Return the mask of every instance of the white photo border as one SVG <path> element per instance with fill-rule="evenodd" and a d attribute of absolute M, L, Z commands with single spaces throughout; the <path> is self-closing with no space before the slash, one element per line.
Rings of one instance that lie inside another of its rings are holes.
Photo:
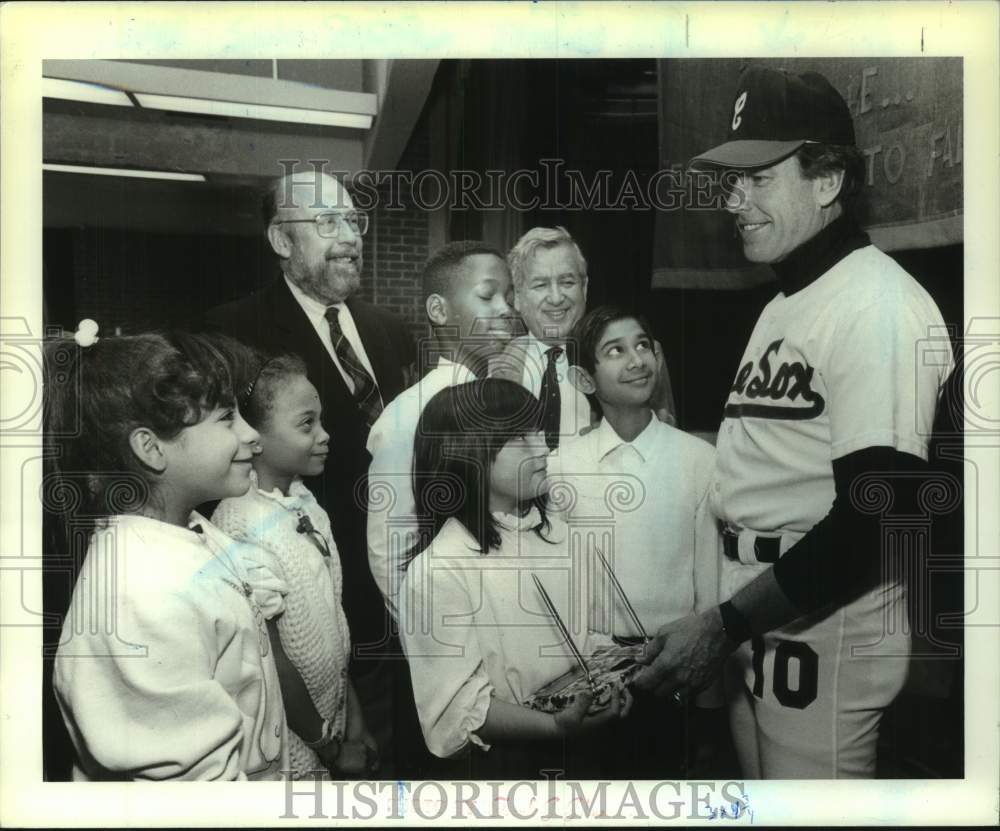
<path fill-rule="evenodd" d="M 998 226 L 998 102 L 997 3 L 971 2 L 890 3 L 426 3 L 16 3 L 0 7 L 0 57 L 2 61 L 0 169 L 0 318 L 26 321 L 32 335 L 42 332 L 42 151 L 41 60 L 56 58 L 357 58 L 820 57 L 959 56 L 964 58 L 965 320 L 1000 341 Z M 41 714 L 41 629 L 22 609 L 41 609 L 41 505 L 20 501 L 19 494 L 38 494 L 40 443 L 1 436 L 0 521 L 0 822 L 7 826 L 82 826 L 364 824 L 369 808 L 361 801 L 355 820 L 347 803 L 338 818 L 334 790 L 326 790 L 324 816 L 315 817 L 311 801 L 295 800 L 297 819 L 287 818 L 285 784 L 186 785 L 46 783 L 42 781 Z M 981 485 L 966 505 L 966 550 L 993 567 L 968 571 L 966 597 L 979 599 L 966 633 L 965 779 L 961 780 L 899 780 L 745 783 L 756 824 L 989 824 L 997 821 L 999 585 L 997 505 L 997 434 L 967 442 L 967 456 L 977 467 Z M 467 824 L 451 814 L 435 819 L 412 810 L 389 819 L 394 825 Z M 986 395 L 977 408 L 998 423 L 996 383 L 979 388 Z M 618 806 L 630 785 L 618 781 L 608 790 L 608 805 Z M 532 825 L 544 820 L 547 790 L 539 789 Z M 492 824 L 519 824 L 509 802 Z M 392 788 L 375 797 L 381 807 L 391 804 Z M 4 375 L 2 384 L 31 383 Z M 651 783 L 637 783 L 636 792 L 648 792 Z M 573 824 L 606 824 L 594 817 Z M 610 818 L 607 824 L 624 825 L 627 819 Z M 673 822 L 692 823 L 684 814 Z"/>

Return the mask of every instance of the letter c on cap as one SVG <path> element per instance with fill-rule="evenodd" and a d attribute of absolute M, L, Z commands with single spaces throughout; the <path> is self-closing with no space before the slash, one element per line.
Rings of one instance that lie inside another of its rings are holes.
<path fill-rule="evenodd" d="M 736 100 L 734 106 L 734 113 L 732 123 L 732 130 L 737 130 L 740 126 L 742 122 L 740 115 L 741 112 L 745 107 L 748 95 L 748 91 L 744 91 Z"/>

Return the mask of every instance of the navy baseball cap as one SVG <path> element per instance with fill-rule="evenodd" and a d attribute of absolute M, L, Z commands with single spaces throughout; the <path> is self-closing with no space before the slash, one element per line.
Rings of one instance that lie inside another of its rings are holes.
<path fill-rule="evenodd" d="M 749 67 L 741 75 L 731 110 L 727 141 L 693 158 L 689 166 L 695 169 L 709 167 L 746 168 L 767 167 L 782 161 L 807 143 L 855 145 L 855 135 L 853 123 L 846 101 L 824 76 L 814 72 L 795 74 L 783 69 Z"/>

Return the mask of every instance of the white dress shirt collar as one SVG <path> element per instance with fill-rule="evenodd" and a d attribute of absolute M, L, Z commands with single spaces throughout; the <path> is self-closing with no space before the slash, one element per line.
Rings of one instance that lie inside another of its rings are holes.
<path fill-rule="evenodd" d="M 557 346 L 562 350 L 557 361 L 562 362 L 567 360 L 566 355 L 565 343 L 550 345 L 540 340 L 529 332 L 526 336 L 526 348 L 540 358 L 541 365 L 544 367 L 547 361 L 547 353 L 553 346 Z"/>
<path fill-rule="evenodd" d="M 466 364 L 454 361 L 442 355 L 438 357 L 438 361 L 433 371 L 438 372 L 450 372 L 452 375 L 453 385 L 461 384 L 477 380 L 477 376 Z"/>
<path fill-rule="evenodd" d="M 607 455 L 622 445 L 629 445 L 635 450 L 644 463 L 650 461 L 654 454 L 657 444 L 657 433 L 659 423 L 655 415 L 651 414 L 652 416 L 649 423 L 639 435 L 631 442 L 627 442 L 622 439 L 611 425 L 607 418 L 603 418 L 596 429 L 598 445 L 597 455 L 599 460 L 603 460 Z"/>
<path fill-rule="evenodd" d="M 284 274 L 285 280 L 293 297 L 303 310 L 328 354 L 333 361 L 349 390 L 354 393 L 354 382 L 341 365 L 331 339 L 329 325 L 325 315 L 328 306 L 307 295 Z M 358 331 L 349 307 L 344 301 L 330 306 L 338 309 L 338 318 L 342 332 L 365 369 L 378 385 L 378 381 L 364 344 Z"/>
<path fill-rule="evenodd" d="M 327 305 L 308 295 L 284 274 L 284 278 L 293 296 L 306 313 L 310 318 L 319 317 L 325 319 L 325 314 Z M 343 308 L 344 302 L 334 304 L 338 309 Z"/>

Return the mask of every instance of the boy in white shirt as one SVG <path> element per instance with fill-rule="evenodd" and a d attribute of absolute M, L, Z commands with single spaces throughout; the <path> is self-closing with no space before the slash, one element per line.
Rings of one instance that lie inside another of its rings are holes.
<path fill-rule="evenodd" d="M 397 600 L 402 572 L 399 565 L 417 540 L 416 511 L 413 494 L 412 471 L 415 433 L 422 410 L 435 394 L 448 387 L 486 377 L 489 363 L 511 339 L 510 318 L 513 313 L 508 303 L 513 288 L 505 258 L 498 250 L 480 241 L 458 241 L 444 245 L 425 262 L 422 275 L 426 314 L 435 338 L 421 342 L 417 366 L 426 373 L 420 381 L 397 396 L 377 419 L 370 432 L 367 447 L 372 459 L 369 470 L 367 533 L 370 569 L 394 620 L 398 617 Z"/>
<path fill-rule="evenodd" d="M 549 459 L 550 507 L 561 514 L 575 533 L 595 541 L 628 597 L 646 634 L 653 635 L 663 624 L 717 604 L 720 539 L 707 497 L 716 452 L 708 443 L 658 420 L 649 406 L 658 370 L 650 326 L 640 316 L 606 305 L 592 310 L 576 324 L 570 338 L 573 362 L 570 377 L 601 415 L 601 422 L 586 434 L 566 439 Z M 636 711 L 619 734 L 619 746 L 609 754 L 617 776 L 665 778 L 685 773 L 685 711 L 648 699 L 636 700 Z M 606 582 L 604 630 L 619 638 L 634 638 L 642 635 L 610 581 Z M 721 706 L 717 689 L 699 695 L 699 705 Z"/>

